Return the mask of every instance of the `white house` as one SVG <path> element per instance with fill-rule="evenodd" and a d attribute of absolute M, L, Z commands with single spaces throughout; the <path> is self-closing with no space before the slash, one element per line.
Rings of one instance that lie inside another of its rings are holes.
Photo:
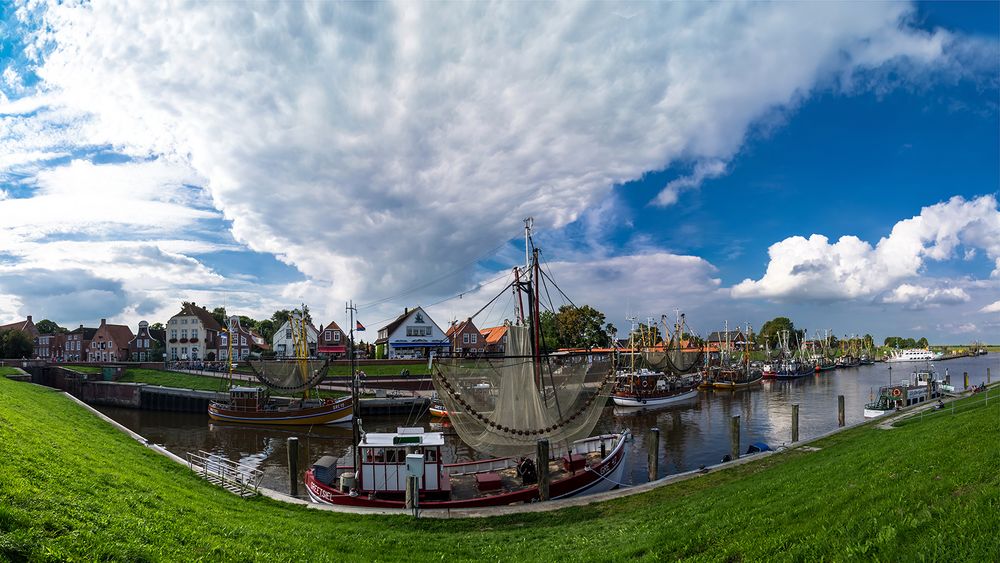
<path fill-rule="evenodd" d="M 293 336 L 293 328 L 290 320 L 286 320 L 275 332 L 272 338 L 272 344 L 276 357 L 294 357 L 295 355 Z M 317 351 L 318 329 L 309 322 L 306 326 L 307 339 L 310 357 L 316 357 Z"/>
<path fill-rule="evenodd" d="M 389 324 L 379 330 L 378 337 L 376 341 L 377 357 L 393 359 L 426 358 L 433 352 L 437 354 L 446 354 L 450 347 L 450 342 L 445 332 L 426 314 L 420 306 L 413 309 L 405 309 L 403 314 Z"/>

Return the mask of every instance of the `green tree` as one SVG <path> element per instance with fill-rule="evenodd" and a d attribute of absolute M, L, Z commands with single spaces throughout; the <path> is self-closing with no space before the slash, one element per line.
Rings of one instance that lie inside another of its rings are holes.
<path fill-rule="evenodd" d="M 312 322 L 311 314 L 307 305 L 303 305 L 301 308 L 278 310 L 272 314 L 271 319 L 275 327 L 279 327 L 283 324 L 293 315 L 302 315 L 306 322 Z"/>
<path fill-rule="evenodd" d="M 228 315 L 225 307 L 215 307 L 211 312 L 212 316 L 218 323 L 224 327 L 228 326 L 227 325 L 227 321 Z"/>
<path fill-rule="evenodd" d="M 273 320 L 269 319 L 256 322 L 256 330 L 266 342 L 270 342 L 276 329 L 276 326 Z"/>
<path fill-rule="evenodd" d="M 62 327 L 53 321 L 48 319 L 44 319 L 35 324 L 35 325 L 40 334 L 64 334 L 69 332 L 68 329 Z"/>
<path fill-rule="evenodd" d="M 929 347 L 929 343 L 926 337 L 922 337 L 916 342 L 917 347 L 921 348 L 925 348 L 925 349 Z"/>
<path fill-rule="evenodd" d="M 17 330 L 9 330 L 0 333 L 0 357 L 10 359 L 31 358 L 33 351 L 33 341 L 31 337 L 23 331 Z"/>
<path fill-rule="evenodd" d="M 157 322 L 150 325 L 149 326 L 149 330 L 163 331 L 165 330 L 165 326 L 162 322 Z"/>
<path fill-rule="evenodd" d="M 884 339 L 884 346 L 895 348 L 899 348 L 900 346 L 901 338 L 897 336 L 889 336 Z"/>
<path fill-rule="evenodd" d="M 635 346 L 655 346 L 664 342 L 659 326 L 655 324 L 648 325 L 644 323 L 640 323 L 635 329 L 631 331 L 629 337 Z"/>
<path fill-rule="evenodd" d="M 769 345 L 772 349 L 776 347 L 778 343 L 778 335 L 785 330 L 789 331 L 790 339 L 795 340 L 801 340 L 801 335 L 797 334 L 793 323 L 788 317 L 777 317 L 764 323 L 760 330 L 760 341 Z"/>

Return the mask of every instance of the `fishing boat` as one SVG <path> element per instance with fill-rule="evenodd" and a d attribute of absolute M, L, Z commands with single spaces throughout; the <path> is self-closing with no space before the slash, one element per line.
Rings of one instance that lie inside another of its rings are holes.
<path fill-rule="evenodd" d="M 864 418 L 875 418 L 899 409 L 919 404 L 941 396 L 943 381 L 937 378 L 936 374 L 930 366 L 925 369 L 914 371 L 908 380 L 886 386 L 880 387 L 877 397 L 864 406 Z"/>
<path fill-rule="evenodd" d="M 432 402 L 428 409 L 429 414 L 434 417 L 441 418 L 448 418 L 448 412 L 446 407 L 442 403 L 438 402 Z"/>
<path fill-rule="evenodd" d="M 656 372 L 643 368 L 636 371 L 626 371 L 619 373 L 615 390 L 612 396 L 615 405 L 626 407 L 654 407 L 682 401 L 698 397 L 698 384 L 692 376 L 682 377 L 670 377 L 660 372 Z"/>
<path fill-rule="evenodd" d="M 718 357 L 710 356 L 708 364 L 703 372 L 703 378 L 699 387 L 724 390 L 733 390 L 749 388 L 763 381 L 763 372 L 760 366 L 751 362 L 750 351 L 752 344 L 751 336 L 753 332 L 748 322 L 746 326 L 746 332 L 742 339 L 743 346 L 738 357 L 734 357 L 731 352 L 738 343 L 730 342 L 727 321 L 726 326 L 726 345 L 724 350 L 720 350 Z"/>
<path fill-rule="evenodd" d="M 305 321 L 300 316 L 291 319 L 295 338 L 297 357 L 287 360 L 249 360 L 252 370 L 261 386 L 237 385 L 233 384 L 233 364 L 229 361 L 229 400 L 211 401 L 208 406 L 208 415 L 212 420 L 248 424 L 286 425 L 315 425 L 336 424 L 350 422 L 353 417 L 353 402 L 350 396 L 337 399 L 319 397 L 314 389 L 325 376 L 329 367 L 328 360 L 324 361 L 309 358 L 305 330 Z M 234 316 L 228 319 L 228 334 L 239 334 L 239 318 Z M 301 398 L 271 397 L 270 390 L 289 393 L 302 393 Z M 232 338 L 227 338 L 230 359 Z"/>
<path fill-rule="evenodd" d="M 516 308 L 507 325 L 507 343 L 502 356 L 434 357 L 431 370 L 434 387 L 449 416 L 450 423 L 463 442 L 487 458 L 467 462 L 443 463 L 444 434 L 413 427 L 398 427 L 395 432 L 365 433 L 360 418 L 354 417 L 355 438 L 350 461 L 342 464 L 333 456 L 322 457 L 306 471 L 304 482 L 310 498 L 317 503 L 386 508 L 404 508 L 407 475 L 418 479 L 414 492 L 420 509 L 471 508 L 537 501 L 542 495 L 538 479 L 548 482 L 549 498 L 561 498 L 613 489 L 622 481 L 629 430 L 591 436 L 615 377 L 610 355 L 587 352 L 548 353 L 540 329 L 540 296 L 549 294 L 542 286 L 553 281 L 540 269 L 538 251 L 530 240 L 531 219 L 525 221 L 526 265 L 512 270 L 513 279 L 499 295 L 512 291 Z"/>

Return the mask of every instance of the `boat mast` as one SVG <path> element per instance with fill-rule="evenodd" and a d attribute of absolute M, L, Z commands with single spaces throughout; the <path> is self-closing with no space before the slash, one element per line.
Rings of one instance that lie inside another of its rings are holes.
<path fill-rule="evenodd" d="M 352 415 L 353 464 L 355 472 L 360 471 L 360 453 L 359 446 L 361 439 L 361 421 L 359 417 L 360 413 L 359 406 L 359 395 L 358 374 L 356 368 L 356 363 L 353 332 L 355 327 L 354 313 L 358 310 L 351 300 L 346 305 L 346 311 L 350 315 L 348 350 L 349 350 L 349 362 L 352 381 Z"/>

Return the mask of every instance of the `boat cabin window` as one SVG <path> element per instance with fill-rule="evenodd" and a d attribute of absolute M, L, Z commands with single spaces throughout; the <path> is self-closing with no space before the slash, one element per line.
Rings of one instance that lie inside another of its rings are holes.
<path fill-rule="evenodd" d="M 438 452 L 436 448 L 427 448 L 424 452 L 425 462 L 437 462 L 438 458 Z"/>

